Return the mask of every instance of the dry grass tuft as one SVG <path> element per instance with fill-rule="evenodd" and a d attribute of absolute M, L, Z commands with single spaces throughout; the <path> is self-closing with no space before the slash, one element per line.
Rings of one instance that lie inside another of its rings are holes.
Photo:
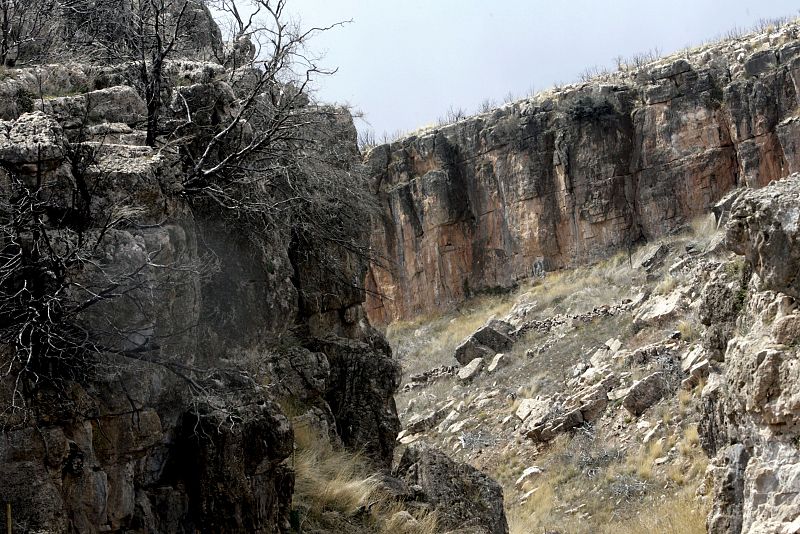
<path fill-rule="evenodd" d="M 696 325 L 697 323 L 691 320 L 681 320 L 678 324 L 677 329 L 681 335 L 681 340 L 690 343 L 695 340 L 699 338 L 699 333 Z"/>
<path fill-rule="evenodd" d="M 693 497 L 693 492 L 685 491 L 675 496 L 665 497 L 654 502 L 650 506 L 646 506 L 633 518 L 606 525 L 599 531 L 604 534 L 705 534 L 707 511 L 701 502 Z"/>
<path fill-rule="evenodd" d="M 653 467 L 655 460 L 663 455 L 665 447 L 665 443 L 663 439 L 652 442 L 649 446 L 643 446 L 637 455 L 629 457 L 626 467 L 626 471 L 630 474 L 635 474 L 639 477 L 645 480 L 651 479 L 653 475 Z"/>
<path fill-rule="evenodd" d="M 413 521 L 409 521 L 397 513 L 404 511 L 404 508 L 398 503 L 393 503 L 386 506 L 379 511 L 380 516 L 388 518 L 380 526 L 380 534 L 437 534 L 441 531 L 438 527 L 437 518 L 435 513 L 420 513 L 412 514 Z"/>
<path fill-rule="evenodd" d="M 434 534 L 438 532 L 436 514 L 425 511 L 415 512 L 411 521 L 405 521 L 397 513 L 404 510 L 402 504 L 391 499 L 379 489 L 379 477 L 361 456 L 331 445 L 327 440 L 321 439 L 310 428 L 295 425 L 296 452 L 293 461 L 296 477 L 293 507 L 304 515 L 301 520 L 307 528 L 335 532 L 339 532 L 344 521 L 362 523 L 360 532 L 379 532 L 387 534 Z M 362 515 L 358 514 L 365 507 L 369 507 L 370 513 Z"/>
<path fill-rule="evenodd" d="M 666 295 L 672 292 L 676 288 L 678 284 L 678 280 L 674 277 L 670 275 L 666 275 L 663 279 L 654 289 L 654 293 L 661 295 Z"/>
<path fill-rule="evenodd" d="M 690 222 L 691 234 L 692 236 L 702 241 L 708 241 L 718 230 L 715 216 L 710 213 L 708 214 L 697 218 Z"/>
<path fill-rule="evenodd" d="M 678 397 L 678 404 L 680 409 L 680 413 L 683 415 L 690 406 L 693 399 L 693 392 L 682 389 L 678 391 L 677 399 Z"/>
<path fill-rule="evenodd" d="M 359 456 L 336 448 L 326 441 L 316 439 L 316 435 L 301 426 L 294 429 L 298 449 L 294 457 L 294 467 L 296 472 L 295 501 L 307 507 L 311 516 L 318 516 L 327 511 L 337 511 L 346 514 L 352 514 L 368 501 L 378 488 L 377 478 L 371 474 L 366 464 Z"/>

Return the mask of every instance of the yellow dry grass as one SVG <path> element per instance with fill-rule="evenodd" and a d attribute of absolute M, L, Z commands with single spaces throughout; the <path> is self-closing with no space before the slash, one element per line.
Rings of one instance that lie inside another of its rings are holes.
<path fill-rule="evenodd" d="M 382 534 L 438 534 L 440 531 L 435 513 L 419 513 L 412 516 L 414 521 L 408 521 L 402 517 L 403 508 L 400 504 L 394 503 L 384 508 L 380 511 L 380 515 L 388 518 L 381 524 L 379 532 Z"/>
<path fill-rule="evenodd" d="M 322 439 L 308 427 L 295 425 L 296 451 L 292 459 L 296 477 L 293 508 L 304 511 L 305 516 L 302 520 L 307 527 L 319 527 L 327 531 L 337 531 L 336 518 L 330 513 L 339 512 L 339 519 L 356 517 L 359 510 L 368 508 L 371 512 L 360 517 L 364 531 L 398 534 L 434 534 L 438 532 L 436 513 L 416 512 L 412 521 L 405 521 L 397 513 L 403 510 L 403 506 L 383 493 L 379 488 L 379 476 L 361 456 L 332 445 L 326 439 Z"/>
<path fill-rule="evenodd" d="M 707 511 L 702 503 L 693 496 L 693 492 L 688 491 L 663 498 L 643 507 L 635 517 L 605 525 L 598 532 L 605 534 L 704 534 L 706 530 L 706 521 Z"/>
<path fill-rule="evenodd" d="M 378 485 L 376 477 L 370 473 L 365 463 L 359 456 L 337 448 L 326 441 L 318 438 L 314 433 L 303 427 L 296 427 L 295 432 L 297 450 L 294 456 L 294 466 L 296 474 L 295 493 L 295 501 L 307 506 L 312 516 L 317 516 L 328 510 L 351 514 L 361 506 L 366 504 L 377 489 Z"/>

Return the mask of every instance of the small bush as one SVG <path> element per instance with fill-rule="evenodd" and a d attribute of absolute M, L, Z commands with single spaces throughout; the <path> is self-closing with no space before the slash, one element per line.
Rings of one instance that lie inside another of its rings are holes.
<path fill-rule="evenodd" d="M 587 95 L 579 98 L 570 103 L 566 109 L 566 114 L 571 120 L 579 122 L 597 122 L 604 118 L 614 114 L 616 111 L 613 105 L 607 99 Z"/>

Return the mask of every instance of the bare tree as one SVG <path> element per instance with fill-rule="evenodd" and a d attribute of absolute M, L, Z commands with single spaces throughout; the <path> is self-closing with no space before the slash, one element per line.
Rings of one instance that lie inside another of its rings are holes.
<path fill-rule="evenodd" d="M 378 144 L 377 138 L 374 129 L 366 129 L 359 132 L 358 139 L 358 144 L 359 148 L 363 153 L 374 147 Z"/>
<path fill-rule="evenodd" d="M 314 105 L 308 93 L 313 77 L 326 72 L 306 50 L 306 41 L 323 27 L 302 31 L 285 20 L 286 1 L 256 0 L 254 16 L 242 17 L 239 3 L 227 2 L 221 7 L 235 21 L 237 56 L 205 83 L 176 88 L 171 78 L 171 65 L 179 56 L 198 3 L 188 0 L 143 0 L 132 3 L 120 19 L 132 21 L 116 39 L 96 43 L 86 26 L 73 29 L 85 45 L 99 46 L 105 57 L 133 66 L 133 81 L 147 102 L 147 144 L 181 162 L 182 196 L 201 218 L 220 218 L 241 229 L 254 241 L 274 239 L 276 230 L 292 239 L 295 260 L 327 270 L 342 287 L 362 291 L 358 272 L 350 268 L 353 256 L 367 257 L 370 210 L 374 204 L 357 161 L 356 135 L 345 109 Z M 187 367 L 161 350 L 153 326 L 158 317 L 148 317 L 160 290 L 175 286 L 189 270 L 190 278 L 203 271 L 203 265 L 164 263 L 157 252 L 140 254 L 134 262 L 120 262 L 105 253 L 111 239 L 142 224 L 134 201 L 97 208 L 104 181 L 98 143 L 74 135 L 64 149 L 73 175 L 70 180 L 49 180 L 45 171 L 31 175 L 5 164 L 0 195 L 0 339 L 2 372 L 15 383 L 10 407 L 18 407 L 33 385 L 86 378 L 115 358 L 125 358 L 158 363 L 183 376 L 195 391 L 202 391 L 201 370 Z M 122 321 L 115 309 L 125 302 L 138 320 Z M 86 7 L 85 0 L 72 0 L 76 16 Z M 332 295 L 342 289 L 330 287 Z"/>
<path fill-rule="evenodd" d="M 57 6 L 56 0 L 0 0 L 0 65 L 13 66 L 40 60 L 46 56 L 56 32 L 56 25 L 52 19 L 52 15 Z"/>
<path fill-rule="evenodd" d="M 492 111 L 496 107 L 496 103 L 492 98 L 487 98 L 482 101 L 478 109 L 478 113 L 486 113 Z"/>

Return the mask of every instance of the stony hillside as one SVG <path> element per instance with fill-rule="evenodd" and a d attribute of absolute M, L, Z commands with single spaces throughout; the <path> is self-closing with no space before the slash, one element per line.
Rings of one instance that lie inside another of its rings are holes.
<path fill-rule="evenodd" d="M 487 296 L 465 302 L 456 312 L 437 318 L 393 325 L 388 332 L 405 372 L 398 403 L 404 428 L 398 441 L 404 444 L 434 444 L 494 476 L 504 488 L 512 533 L 544 532 L 793 533 L 800 531 L 798 364 L 797 259 L 800 174 L 759 189 L 736 190 L 716 207 L 717 218 L 695 220 L 690 231 L 644 245 L 631 254 L 619 254 L 594 266 L 545 275 L 504 296 Z"/>
<path fill-rule="evenodd" d="M 800 73 L 800 26 L 793 24 L 695 49 L 580 84 L 561 87 L 446 126 L 429 129 L 372 149 L 366 160 L 384 213 L 372 233 L 373 246 L 386 261 L 373 265 L 367 278 L 367 312 L 373 322 L 383 324 L 454 306 L 470 296 L 487 291 L 509 289 L 536 273 L 586 264 L 679 229 L 707 210 L 733 187 L 748 185 L 757 188 L 800 169 L 797 110 Z"/>

